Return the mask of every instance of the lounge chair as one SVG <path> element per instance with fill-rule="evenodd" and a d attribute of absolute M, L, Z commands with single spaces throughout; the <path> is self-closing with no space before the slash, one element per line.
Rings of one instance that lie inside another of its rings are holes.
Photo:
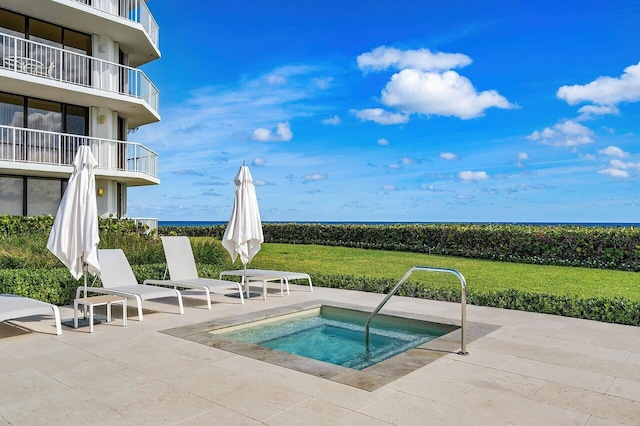
<path fill-rule="evenodd" d="M 61 324 L 59 310 L 57 306 L 37 300 L 11 294 L 0 294 L 0 322 L 15 319 L 37 315 L 45 315 L 50 314 L 53 310 L 57 335 L 61 335 Z"/>
<path fill-rule="evenodd" d="M 309 274 L 296 272 L 271 270 L 253 269 L 230 270 L 221 272 L 219 278 L 222 279 L 222 276 L 236 276 L 243 277 L 243 282 L 245 276 L 250 280 L 254 278 L 259 281 L 263 279 L 266 281 L 273 281 L 279 279 L 285 280 L 284 281 L 288 295 L 289 293 L 289 280 L 303 279 L 307 280 L 310 288 L 310 291 L 313 292 L 312 282 Z"/>
<path fill-rule="evenodd" d="M 244 300 L 240 283 L 218 279 L 202 278 L 199 277 L 191 245 L 187 236 L 165 236 L 161 237 L 167 263 L 167 268 L 165 271 L 165 279 L 168 270 L 170 278 L 169 280 L 145 280 L 143 284 L 148 284 L 164 286 L 170 286 L 174 288 L 182 288 L 203 291 L 206 296 L 208 309 L 211 309 L 211 300 L 210 293 L 232 290 L 239 292 L 241 304 Z"/>
<path fill-rule="evenodd" d="M 143 320 L 142 301 L 146 300 L 170 297 L 177 297 L 179 306 L 180 314 L 184 314 L 182 299 L 180 292 L 175 289 L 170 289 L 138 283 L 127 259 L 124 253 L 121 249 L 101 249 L 97 251 L 101 269 L 101 279 L 103 287 L 89 287 L 87 290 L 94 293 L 119 295 L 131 299 L 135 299 L 137 305 L 139 322 Z M 78 287 L 76 297 L 79 298 L 83 287 Z"/>

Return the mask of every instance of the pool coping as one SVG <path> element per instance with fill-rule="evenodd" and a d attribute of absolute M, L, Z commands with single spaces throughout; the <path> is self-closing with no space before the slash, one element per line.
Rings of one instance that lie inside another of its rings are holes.
<path fill-rule="evenodd" d="M 456 354 L 460 348 L 461 328 L 362 370 L 356 370 L 232 339 L 211 333 L 215 330 L 299 312 L 305 310 L 317 308 L 323 305 L 371 313 L 370 307 L 318 299 L 310 301 L 227 317 L 161 331 L 162 333 L 226 351 L 354 387 L 369 391 L 375 390 L 399 378 L 450 354 Z M 460 320 L 384 309 L 384 315 L 431 322 L 460 327 Z M 500 327 L 467 321 L 467 343 L 477 339 Z"/>

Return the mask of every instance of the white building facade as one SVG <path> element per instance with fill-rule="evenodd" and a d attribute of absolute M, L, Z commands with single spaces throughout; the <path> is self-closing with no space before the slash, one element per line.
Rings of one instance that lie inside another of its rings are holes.
<path fill-rule="evenodd" d="M 98 207 L 100 216 L 127 217 L 127 188 L 158 184 L 158 155 L 146 146 L 128 140 L 131 130 L 160 120 L 158 90 L 138 67 L 161 57 L 158 43 L 159 29 L 144 0 L 0 0 L 0 214 L 25 215 L 55 214 L 72 169 L 71 164 L 79 145 L 89 145 L 99 164 L 96 176 Z M 147 223 L 156 225 L 151 218 Z"/>

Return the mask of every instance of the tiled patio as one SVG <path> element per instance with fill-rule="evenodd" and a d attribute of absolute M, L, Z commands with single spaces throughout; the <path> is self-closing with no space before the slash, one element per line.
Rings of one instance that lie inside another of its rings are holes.
<path fill-rule="evenodd" d="M 115 322 L 97 325 L 93 334 L 63 326 L 63 334 L 56 337 L 52 319 L 14 322 L 35 332 L 0 339 L 0 425 L 86 424 L 277 425 L 313 424 L 330 425 L 411 425 L 468 424 L 595 425 L 640 424 L 640 328 L 491 308 L 468 306 L 470 356 L 449 353 L 372 391 L 365 390 L 176 337 L 161 331 L 317 300 L 323 300 L 373 307 L 382 299 L 382 295 L 322 288 L 310 293 L 307 286 L 292 286 L 291 296 L 280 297 L 276 291 L 264 301 L 259 296 L 240 306 L 238 300 L 216 294 L 213 309 L 208 311 L 203 298 L 185 298 L 185 315 L 179 315 L 174 304 L 145 302 L 145 308 L 151 310 L 140 323 L 131 309 L 127 328 L 121 327 L 119 307 L 114 307 Z M 459 320 L 461 308 L 456 304 L 395 297 L 387 304 L 389 310 Z M 72 307 L 61 307 L 62 319 L 73 318 Z"/>

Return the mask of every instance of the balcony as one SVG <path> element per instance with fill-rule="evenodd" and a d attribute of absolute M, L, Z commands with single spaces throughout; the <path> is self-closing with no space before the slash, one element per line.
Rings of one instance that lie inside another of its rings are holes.
<path fill-rule="evenodd" d="M 131 127 L 158 121 L 159 91 L 141 70 L 51 46 L 0 33 L 0 69 L 14 73 L 14 77 L 23 80 L 23 87 L 16 87 L 15 82 L 5 81 L 0 83 L 0 90 L 14 91 L 18 90 L 26 95 L 43 97 L 43 88 L 50 99 L 54 99 L 87 106 L 104 106 L 120 112 L 130 119 Z"/>
<path fill-rule="evenodd" d="M 5 126 L 0 126 L 0 169 L 3 173 L 20 175 L 27 174 L 37 176 L 61 177 L 68 176 L 76 152 L 79 146 L 86 145 L 90 147 L 99 165 L 96 171 L 96 177 L 114 178 L 131 186 L 138 186 L 158 184 L 158 155 L 154 152 L 141 144 L 123 141 L 109 140 L 76 135 Z"/>
<path fill-rule="evenodd" d="M 128 54 L 130 66 L 136 67 L 160 58 L 159 43 L 159 28 L 147 6 L 145 0 L 2 0 L 3 7 L 26 15 L 85 33 L 106 36 L 119 43 L 122 50 Z"/>
<path fill-rule="evenodd" d="M 159 47 L 159 27 L 149 10 L 144 0 L 72 0 L 110 14 L 124 18 L 134 22 L 140 23 L 143 27 L 146 33 L 157 48 Z"/>

